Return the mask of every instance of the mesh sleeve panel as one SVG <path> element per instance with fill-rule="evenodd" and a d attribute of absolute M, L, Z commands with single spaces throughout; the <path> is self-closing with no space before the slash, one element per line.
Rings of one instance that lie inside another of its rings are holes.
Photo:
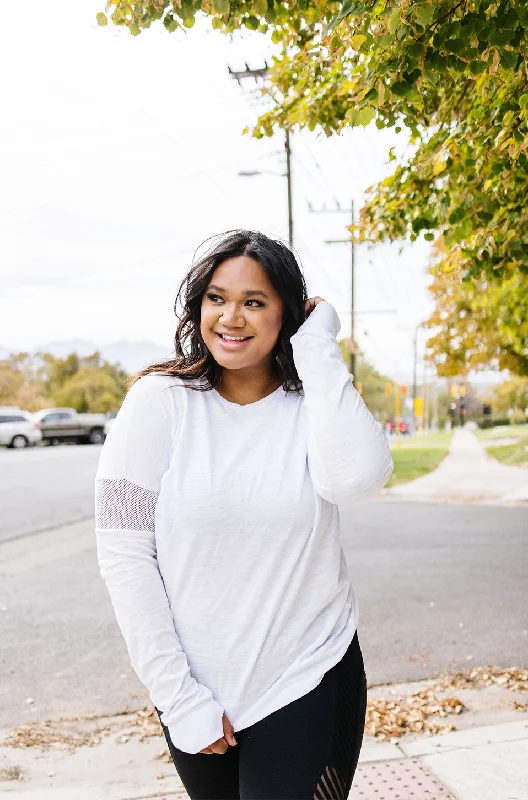
<path fill-rule="evenodd" d="M 155 508 L 159 493 L 139 486 L 126 479 L 104 478 L 97 478 L 95 483 L 96 515 L 96 528 L 101 529 L 119 529 L 154 532 Z"/>

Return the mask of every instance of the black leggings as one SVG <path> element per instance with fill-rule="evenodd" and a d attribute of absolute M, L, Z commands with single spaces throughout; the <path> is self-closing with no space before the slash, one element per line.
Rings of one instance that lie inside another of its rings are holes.
<path fill-rule="evenodd" d="M 166 726 L 163 729 L 175 767 L 191 800 L 346 800 L 350 791 L 362 743 L 366 711 L 366 677 L 357 631 L 342 660 L 328 671 L 313 690 L 248 727 L 235 733 L 238 745 L 229 747 L 224 754 L 186 753 L 173 746 Z"/>

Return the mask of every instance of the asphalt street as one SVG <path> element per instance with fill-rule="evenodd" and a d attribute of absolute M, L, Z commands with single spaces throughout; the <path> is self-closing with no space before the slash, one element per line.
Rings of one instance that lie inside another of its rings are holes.
<path fill-rule="evenodd" d="M 68 445 L 52 446 L 42 446 L 20 450 L 0 449 L 0 542 L 26 535 L 30 533 L 92 517 L 94 513 L 93 484 L 101 445 Z"/>
<path fill-rule="evenodd" d="M 342 541 L 360 606 L 359 637 L 370 684 L 425 678 L 475 665 L 528 666 L 528 638 L 525 597 L 526 593 L 528 509 L 446 505 L 380 500 L 361 504 L 342 513 Z M 105 714 L 141 705 L 147 695 L 132 671 L 107 593 L 98 571 L 92 519 L 71 526 L 24 536 L 0 545 L 0 674 L 0 727 L 56 716 L 90 713 Z M 90 473 L 89 448 L 80 448 L 81 468 Z M 59 468 L 65 476 L 74 459 L 63 450 L 67 463 Z"/>

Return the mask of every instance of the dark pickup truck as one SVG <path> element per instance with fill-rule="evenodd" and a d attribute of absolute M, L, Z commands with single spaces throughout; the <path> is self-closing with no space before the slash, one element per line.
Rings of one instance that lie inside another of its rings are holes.
<path fill-rule="evenodd" d="M 105 439 L 104 427 L 108 417 L 104 414 L 78 413 L 74 408 L 47 408 L 33 414 L 33 421 L 38 425 L 42 435 L 42 442 L 49 444 L 71 441 L 81 443 L 102 444 Z"/>

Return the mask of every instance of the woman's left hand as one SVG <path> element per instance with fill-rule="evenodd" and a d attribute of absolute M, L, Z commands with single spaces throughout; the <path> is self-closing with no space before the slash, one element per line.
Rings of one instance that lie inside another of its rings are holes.
<path fill-rule="evenodd" d="M 314 297 L 309 299 L 305 303 L 305 314 L 307 319 L 313 310 L 319 302 L 323 301 L 323 298 L 317 296 Z"/>

